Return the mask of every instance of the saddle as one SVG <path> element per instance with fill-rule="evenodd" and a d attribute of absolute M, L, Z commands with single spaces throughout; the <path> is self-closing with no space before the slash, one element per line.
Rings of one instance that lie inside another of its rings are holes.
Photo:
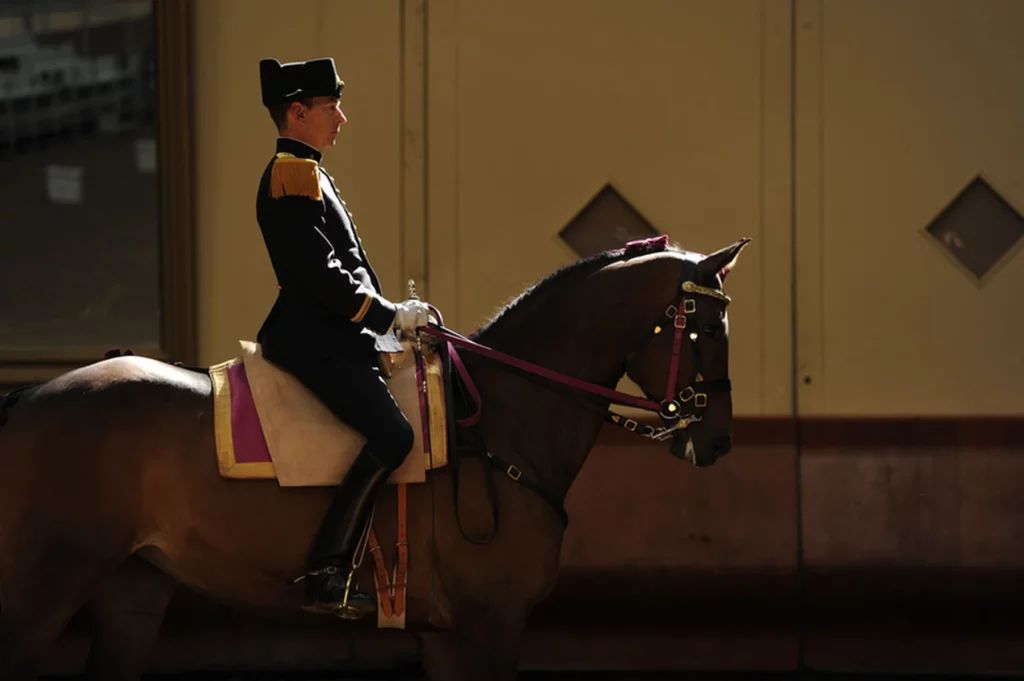
<path fill-rule="evenodd" d="M 209 368 L 214 394 L 214 420 L 219 474 L 234 479 L 274 479 L 283 487 L 335 486 L 339 484 L 365 443 L 365 437 L 338 418 L 292 374 L 265 359 L 258 343 L 240 341 L 241 354 Z M 426 347 L 419 351 L 408 341 L 402 343 L 402 352 L 378 354 L 380 366 L 389 388 L 415 432 L 414 444 L 402 465 L 389 476 L 389 484 L 422 483 L 426 478 L 426 471 L 444 467 L 448 460 L 447 409 L 439 355 Z"/>
<path fill-rule="evenodd" d="M 213 386 L 215 442 L 218 469 L 221 477 L 239 480 L 276 480 L 281 487 L 337 487 L 362 449 L 366 437 L 339 419 L 292 374 L 263 358 L 259 343 L 240 341 L 240 354 L 207 369 Z M 378 627 L 404 629 L 409 554 L 406 486 L 426 482 L 426 472 L 449 466 L 449 453 L 458 451 L 453 442 L 455 424 L 472 425 L 479 418 L 479 398 L 460 361 L 454 358 L 459 371 L 445 371 L 446 362 L 430 340 L 422 343 L 401 342 L 402 352 L 378 352 L 381 371 L 394 398 L 414 429 L 415 441 L 404 462 L 388 477 L 388 484 L 397 486 L 396 560 L 390 571 L 386 566 L 373 521 L 365 538 L 372 557 Z"/>

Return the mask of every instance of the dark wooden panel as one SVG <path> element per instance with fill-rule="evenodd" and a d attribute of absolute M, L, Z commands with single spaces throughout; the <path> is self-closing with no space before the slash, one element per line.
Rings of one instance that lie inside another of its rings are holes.
<path fill-rule="evenodd" d="M 670 455 L 665 447 L 617 429 L 607 428 L 570 492 L 566 503 L 571 519 L 563 550 L 563 570 L 555 591 L 533 618 L 532 664 L 545 668 L 587 663 L 597 668 L 646 668 L 791 669 L 797 664 L 797 632 L 794 605 L 797 595 L 796 475 L 792 423 L 767 421 L 738 427 L 733 451 L 709 469 L 699 469 Z M 576 645 L 564 644 L 575 635 Z"/>
<path fill-rule="evenodd" d="M 582 469 L 566 500 L 571 520 L 564 547 L 564 569 L 589 571 L 611 569 L 618 571 L 624 566 L 727 570 L 773 569 L 792 570 L 796 565 L 795 464 L 792 444 L 776 443 L 760 444 L 741 437 L 731 453 L 709 468 L 699 469 L 668 454 L 667 446 L 610 427 Z"/>
<path fill-rule="evenodd" d="M 933 419 L 807 422 L 801 425 L 801 479 L 806 631 L 805 661 L 812 668 L 849 671 L 870 670 L 968 672 L 1024 668 L 1024 594 L 1019 587 L 1024 571 L 1024 420 L 1000 419 L 963 420 Z"/>

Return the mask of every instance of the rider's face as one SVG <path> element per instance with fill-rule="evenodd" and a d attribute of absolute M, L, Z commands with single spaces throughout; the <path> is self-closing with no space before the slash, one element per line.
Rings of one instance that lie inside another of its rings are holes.
<path fill-rule="evenodd" d="M 316 148 L 321 150 L 329 146 L 334 146 L 341 127 L 347 120 L 340 107 L 340 100 L 335 97 L 314 97 L 309 108 L 299 104 L 295 111 L 295 119 L 305 139 Z"/>

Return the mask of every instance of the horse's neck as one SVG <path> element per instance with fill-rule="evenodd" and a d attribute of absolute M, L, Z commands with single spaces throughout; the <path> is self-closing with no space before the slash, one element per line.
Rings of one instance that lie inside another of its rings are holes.
<path fill-rule="evenodd" d="M 607 267 L 588 279 L 567 283 L 566 292 L 553 292 L 529 303 L 528 309 L 511 311 L 513 318 L 503 320 L 478 338 L 481 343 L 571 377 L 614 389 L 624 373 L 626 359 L 650 330 L 649 325 L 674 289 L 669 277 L 668 287 L 650 285 L 651 270 L 643 271 L 634 266 Z M 519 377 L 496 365 L 492 360 L 473 358 L 472 367 L 483 402 L 485 440 L 489 449 L 529 471 L 553 493 L 563 498 L 583 465 L 602 428 L 604 419 L 575 400 Z M 596 396 L 576 391 L 581 398 L 606 407 L 607 403 Z"/>

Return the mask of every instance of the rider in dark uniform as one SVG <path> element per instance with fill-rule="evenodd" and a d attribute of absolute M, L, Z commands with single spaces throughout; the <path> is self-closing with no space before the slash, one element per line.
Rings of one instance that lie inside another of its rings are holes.
<path fill-rule="evenodd" d="M 309 551 L 306 577 L 306 610 L 339 614 L 354 553 L 376 495 L 392 471 L 402 464 L 414 442 L 413 430 L 393 398 L 378 370 L 377 351 L 401 351 L 393 329 L 411 333 L 427 323 L 427 307 L 417 299 L 394 304 L 383 296 L 380 283 L 365 254 L 355 226 L 331 175 L 320 165 L 323 150 L 333 144 L 345 118 L 338 104 L 343 86 L 331 58 L 282 65 L 272 58 L 260 61 L 262 99 L 278 129 L 276 152 L 262 175 L 256 199 L 257 218 L 279 286 L 278 296 L 257 336 L 265 358 L 291 373 L 324 402 L 343 422 L 361 432 L 368 440 L 339 488 Z"/>

